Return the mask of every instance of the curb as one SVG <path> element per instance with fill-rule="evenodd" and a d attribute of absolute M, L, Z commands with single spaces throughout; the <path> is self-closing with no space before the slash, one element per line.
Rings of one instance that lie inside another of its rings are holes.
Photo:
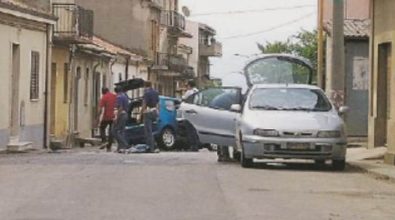
<path fill-rule="evenodd" d="M 352 161 L 351 162 L 347 162 L 347 165 L 355 169 L 357 169 L 367 174 L 377 180 L 386 181 L 395 184 L 395 176 L 391 176 L 378 171 L 374 170 L 375 165 L 368 162 L 364 162 Z M 376 164 L 376 168 L 378 167 Z"/>

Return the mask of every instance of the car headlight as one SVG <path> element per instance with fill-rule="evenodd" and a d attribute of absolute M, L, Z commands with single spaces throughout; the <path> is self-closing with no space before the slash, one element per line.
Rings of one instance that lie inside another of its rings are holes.
<path fill-rule="evenodd" d="M 279 132 L 277 130 L 267 129 L 255 129 L 254 131 L 254 135 L 256 135 L 266 137 L 277 137 L 279 136 Z"/>
<path fill-rule="evenodd" d="M 318 131 L 317 137 L 320 138 L 337 138 L 341 137 L 341 132 L 339 131 L 320 131 L 319 133 Z"/>

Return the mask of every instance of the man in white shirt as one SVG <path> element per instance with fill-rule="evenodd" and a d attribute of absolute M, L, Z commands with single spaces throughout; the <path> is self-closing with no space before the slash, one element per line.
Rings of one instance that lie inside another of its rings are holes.
<path fill-rule="evenodd" d="M 188 81 L 187 86 L 187 90 L 183 96 L 182 97 L 183 100 L 185 100 L 192 95 L 200 91 L 196 88 L 196 85 L 194 81 Z"/>
<path fill-rule="evenodd" d="M 198 151 L 199 149 L 199 143 L 196 131 L 191 123 L 187 121 L 186 120 L 184 125 L 186 130 L 187 136 L 191 151 Z M 191 96 L 199 92 L 199 91 L 196 87 L 196 85 L 194 81 L 188 81 L 187 86 L 187 90 L 185 93 L 182 97 L 183 100 L 185 100 L 189 98 Z"/>

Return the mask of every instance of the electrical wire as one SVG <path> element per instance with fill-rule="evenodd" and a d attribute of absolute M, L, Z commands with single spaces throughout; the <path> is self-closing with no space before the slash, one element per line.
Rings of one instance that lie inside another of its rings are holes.
<path fill-rule="evenodd" d="M 219 39 L 224 40 L 232 39 L 249 37 L 252 36 L 257 35 L 271 31 L 284 27 L 288 25 L 296 23 L 307 18 L 312 16 L 313 15 L 317 13 L 315 12 L 311 12 L 313 13 L 306 14 L 300 17 L 295 19 L 278 25 L 267 29 L 255 32 L 244 34 L 230 36 L 224 37 L 219 37 Z"/>
<path fill-rule="evenodd" d="M 298 5 L 296 6 L 281 7 L 271 8 L 260 9 L 242 10 L 233 11 L 221 12 L 213 12 L 201 13 L 193 14 L 189 17 L 200 17 L 204 16 L 221 15 L 226 15 L 230 14 L 232 15 L 237 14 L 256 13 L 270 11 L 289 10 L 305 8 L 316 7 L 316 5 Z"/>

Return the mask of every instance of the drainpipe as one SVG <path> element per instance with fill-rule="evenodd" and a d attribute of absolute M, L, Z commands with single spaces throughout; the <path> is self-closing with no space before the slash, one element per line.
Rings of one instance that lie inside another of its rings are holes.
<path fill-rule="evenodd" d="M 101 63 L 100 59 L 96 64 L 94 64 L 92 72 L 93 75 L 92 80 L 92 90 L 95 93 L 96 93 L 95 87 L 96 85 L 97 76 L 96 71 L 99 66 Z M 93 93 L 92 96 L 93 97 L 96 99 L 91 103 L 93 104 L 92 111 L 92 121 L 93 122 L 97 119 L 95 118 L 98 110 L 96 105 L 97 99 L 97 97 Z M 95 133 L 95 129 L 92 123 L 91 136 L 94 137 Z"/>
<path fill-rule="evenodd" d="M 52 56 L 52 25 L 48 24 L 45 26 L 47 27 L 46 40 L 46 64 L 45 79 L 44 100 L 44 129 L 43 140 L 44 148 L 48 150 L 49 142 L 50 141 L 48 137 L 50 132 L 49 130 L 50 116 L 49 114 L 53 114 L 54 113 L 50 111 L 51 105 L 49 101 L 50 97 L 54 94 L 49 94 L 48 88 L 49 89 L 50 88 L 49 84 L 51 83 L 51 78 L 54 77 L 49 74 L 52 73 L 51 68 L 52 70 L 51 62 L 50 60 Z"/>
<path fill-rule="evenodd" d="M 70 55 L 69 56 L 69 65 L 67 74 L 69 74 L 69 88 L 70 88 L 68 96 L 69 101 L 68 118 L 68 133 L 66 139 L 66 143 L 65 143 L 67 147 L 72 147 L 71 145 L 72 141 L 74 138 L 74 121 L 73 112 L 73 107 L 75 100 L 73 102 L 74 94 L 74 77 L 75 77 L 72 70 L 74 69 L 74 60 L 77 47 L 75 44 L 71 44 L 69 50 Z"/>

